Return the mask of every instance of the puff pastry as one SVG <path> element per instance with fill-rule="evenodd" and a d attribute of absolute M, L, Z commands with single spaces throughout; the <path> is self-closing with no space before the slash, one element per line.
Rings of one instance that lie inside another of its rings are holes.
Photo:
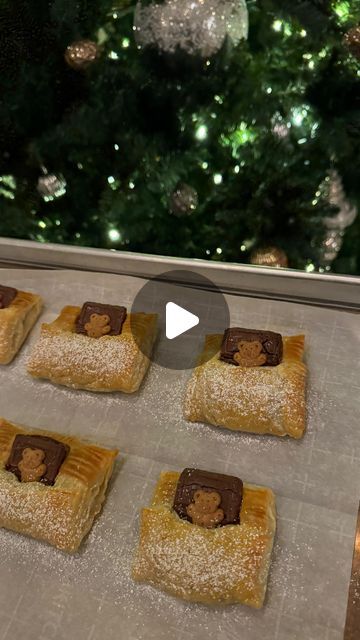
<path fill-rule="evenodd" d="M 276 366 L 246 367 L 232 365 L 218 359 L 223 336 L 219 335 L 207 335 L 205 342 L 205 346 L 188 384 L 184 404 L 184 414 L 187 420 L 195 422 L 203 422 L 230 429 L 261 434 L 272 434 L 278 436 L 290 436 L 294 438 L 301 438 L 305 429 L 305 389 L 306 367 L 302 360 L 304 348 L 304 335 L 283 337 L 283 355 L 281 363 Z"/>
<path fill-rule="evenodd" d="M 67 552 L 76 551 L 84 537 L 89 531 L 96 515 L 100 512 L 115 458 L 118 452 L 114 450 L 108 450 L 92 444 L 87 444 L 74 437 L 61 435 L 53 432 L 25 429 L 0 418 L 0 526 L 48 543 Z M 69 447 L 69 452 L 61 466 L 53 486 L 46 486 L 40 482 L 20 482 L 16 475 L 5 468 L 16 434 L 39 435 L 53 438 Z"/>
<path fill-rule="evenodd" d="M 180 474 L 172 471 L 162 473 L 156 488 L 151 506 L 142 510 L 141 519 L 140 541 L 133 568 L 133 578 L 137 581 L 146 582 L 184 600 L 209 604 L 224 603 L 242 603 L 259 609 L 262 605 L 265 597 L 270 560 L 276 526 L 275 501 L 273 492 L 267 488 L 244 484 L 244 489 L 240 524 L 233 524 L 213 529 L 208 529 L 181 519 L 172 508 L 175 493 Z"/>
<path fill-rule="evenodd" d="M 40 314 L 42 307 L 42 300 L 39 295 L 18 290 L 14 299 L 9 306 L 0 309 L 0 364 L 6 364 L 10 363 L 19 350 L 37 319 Z"/>
<path fill-rule="evenodd" d="M 150 362 L 149 358 L 156 337 L 157 315 L 141 313 L 129 314 L 124 323 L 120 335 L 104 335 L 97 339 L 75 332 L 76 320 L 81 310 L 79 306 L 65 306 L 55 321 L 49 324 L 43 323 L 41 330 L 41 334 L 31 353 L 27 367 L 29 373 L 36 378 L 44 378 L 61 385 L 101 392 L 122 391 L 130 394 L 138 389 L 144 377 Z"/>

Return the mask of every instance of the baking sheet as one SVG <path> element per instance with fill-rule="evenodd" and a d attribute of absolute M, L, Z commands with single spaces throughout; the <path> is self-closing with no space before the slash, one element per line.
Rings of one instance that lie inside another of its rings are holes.
<path fill-rule="evenodd" d="M 186 423 L 181 416 L 181 400 L 190 371 L 167 370 L 152 366 L 139 393 L 132 396 L 100 394 L 71 390 L 31 379 L 25 371 L 26 358 L 40 328 L 39 322 L 14 363 L 0 369 L 0 414 L 11 420 L 56 431 L 68 432 L 121 449 L 105 507 L 80 552 L 72 557 L 37 542 L 0 529 L 0 640 L 19 638 L 23 640 L 142 640 L 339 640 L 343 637 L 360 483 L 359 397 L 360 373 L 358 315 L 290 303 L 226 296 L 231 311 L 231 324 L 306 335 L 306 360 L 309 367 L 308 398 L 308 429 L 302 441 L 235 433 L 203 425 Z M 241 476 L 245 481 L 272 487 L 277 496 L 278 528 L 265 607 L 257 612 L 243 606 L 209 607 L 181 602 L 148 586 L 133 583 L 130 576 L 131 561 L 137 543 L 139 509 L 149 501 L 160 471 L 193 466 Z M 87 299 L 130 305 L 144 281 L 138 278 L 84 272 L 16 270 L 1 270 L 1 283 L 40 293 L 47 304 L 41 319 L 50 322 L 65 304 L 81 304 Z M 159 343 L 157 349 L 168 347 Z"/>

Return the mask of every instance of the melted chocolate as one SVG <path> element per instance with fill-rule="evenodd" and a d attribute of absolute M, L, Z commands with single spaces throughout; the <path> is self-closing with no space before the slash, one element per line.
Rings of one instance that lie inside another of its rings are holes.
<path fill-rule="evenodd" d="M 9 471 L 13 473 L 21 480 L 21 474 L 18 465 L 22 458 L 22 453 L 25 448 L 39 449 L 43 450 L 45 454 L 44 463 L 46 466 L 46 471 L 40 482 L 47 485 L 54 485 L 59 470 L 70 450 L 69 446 L 49 437 L 40 435 L 34 435 L 18 434 L 15 437 L 10 455 L 5 467 Z"/>
<path fill-rule="evenodd" d="M 87 335 L 87 331 L 84 324 L 88 323 L 92 314 L 106 315 L 109 316 L 111 329 L 107 335 L 118 335 L 121 333 L 123 324 L 126 318 L 127 312 L 126 308 L 122 306 L 110 305 L 92 302 L 85 302 L 77 319 L 75 328 L 77 333 L 82 333 Z"/>
<path fill-rule="evenodd" d="M 270 331 L 266 331 L 238 328 L 229 328 L 224 333 L 220 354 L 220 359 L 224 361 L 238 366 L 238 364 L 234 359 L 234 355 L 238 350 L 238 341 L 259 341 L 262 345 L 262 351 L 266 356 L 266 361 L 263 366 L 275 366 L 281 363 L 283 352 L 283 344 L 281 334 Z"/>

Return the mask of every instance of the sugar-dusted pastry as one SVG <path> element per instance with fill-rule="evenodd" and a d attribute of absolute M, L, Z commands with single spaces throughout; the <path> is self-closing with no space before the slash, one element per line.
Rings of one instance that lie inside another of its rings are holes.
<path fill-rule="evenodd" d="M 128 393 L 135 392 L 139 387 L 149 366 L 151 352 L 156 335 L 157 315 L 142 313 L 127 314 L 126 307 L 89 302 L 85 302 L 82 308 L 75 306 L 65 306 L 56 320 L 49 324 L 43 323 L 40 338 L 33 348 L 27 367 L 30 374 L 35 377 L 48 379 L 55 383 L 70 387 L 102 392 L 121 391 Z"/>
<path fill-rule="evenodd" d="M 269 331 L 260 331 L 238 328 L 226 329 L 224 335 L 210 335 L 206 337 L 204 349 L 189 381 L 184 403 L 184 414 L 189 421 L 204 422 L 234 430 L 281 436 L 288 435 L 295 438 L 301 438 L 305 429 L 305 390 L 306 368 L 302 360 L 304 348 L 304 335 L 285 336 Z"/>
<path fill-rule="evenodd" d="M 37 319 L 42 309 L 42 301 L 40 296 L 29 292 L 20 291 L 12 287 L 0 285 L 0 364 L 9 364 L 20 348 Z"/>
<path fill-rule="evenodd" d="M 76 551 L 84 537 L 90 530 L 96 515 L 100 512 L 105 496 L 106 489 L 112 472 L 114 461 L 118 452 L 83 442 L 76 438 L 46 431 L 37 431 L 20 427 L 0 418 L 0 526 L 46 542 L 69 553 Z"/>
<path fill-rule="evenodd" d="M 148 583 L 182 599 L 206 604 L 229 603 L 242 603 L 259 609 L 264 603 L 271 554 L 276 526 L 275 500 L 273 492 L 267 488 L 244 484 L 236 477 L 187 468 L 180 474 L 176 472 L 163 472 L 160 476 L 151 505 L 141 511 L 140 540 L 133 568 L 133 576 L 135 580 Z"/>

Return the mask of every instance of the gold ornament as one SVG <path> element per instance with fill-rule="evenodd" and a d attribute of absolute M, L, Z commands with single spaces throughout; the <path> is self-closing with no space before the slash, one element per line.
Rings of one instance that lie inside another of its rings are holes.
<path fill-rule="evenodd" d="M 94 41 L 88 40 L 80 40 L 72 43 L 66 48 L 65 55 L 65 60 L 69 66 L 75 70 L 86 70 L 99 56 L 99 47 Z"/>
<path fill-rule="evenodd" d="M 360 59 L 360 25 L 352 28 L 345 34 L 344 39 L 345 44 L 349 50 L 352 55 L 358 59 Z"/>
<path fill-rule="evenodd" d="M 269 266 L 279 268 L 288 266 L 288 260 L 287 256 L 283 250 L 273 246 L 269 246 L 271 247 L 260 248 L 253 251 L 250 256 L 250 263 L 256 265 Z"/>

